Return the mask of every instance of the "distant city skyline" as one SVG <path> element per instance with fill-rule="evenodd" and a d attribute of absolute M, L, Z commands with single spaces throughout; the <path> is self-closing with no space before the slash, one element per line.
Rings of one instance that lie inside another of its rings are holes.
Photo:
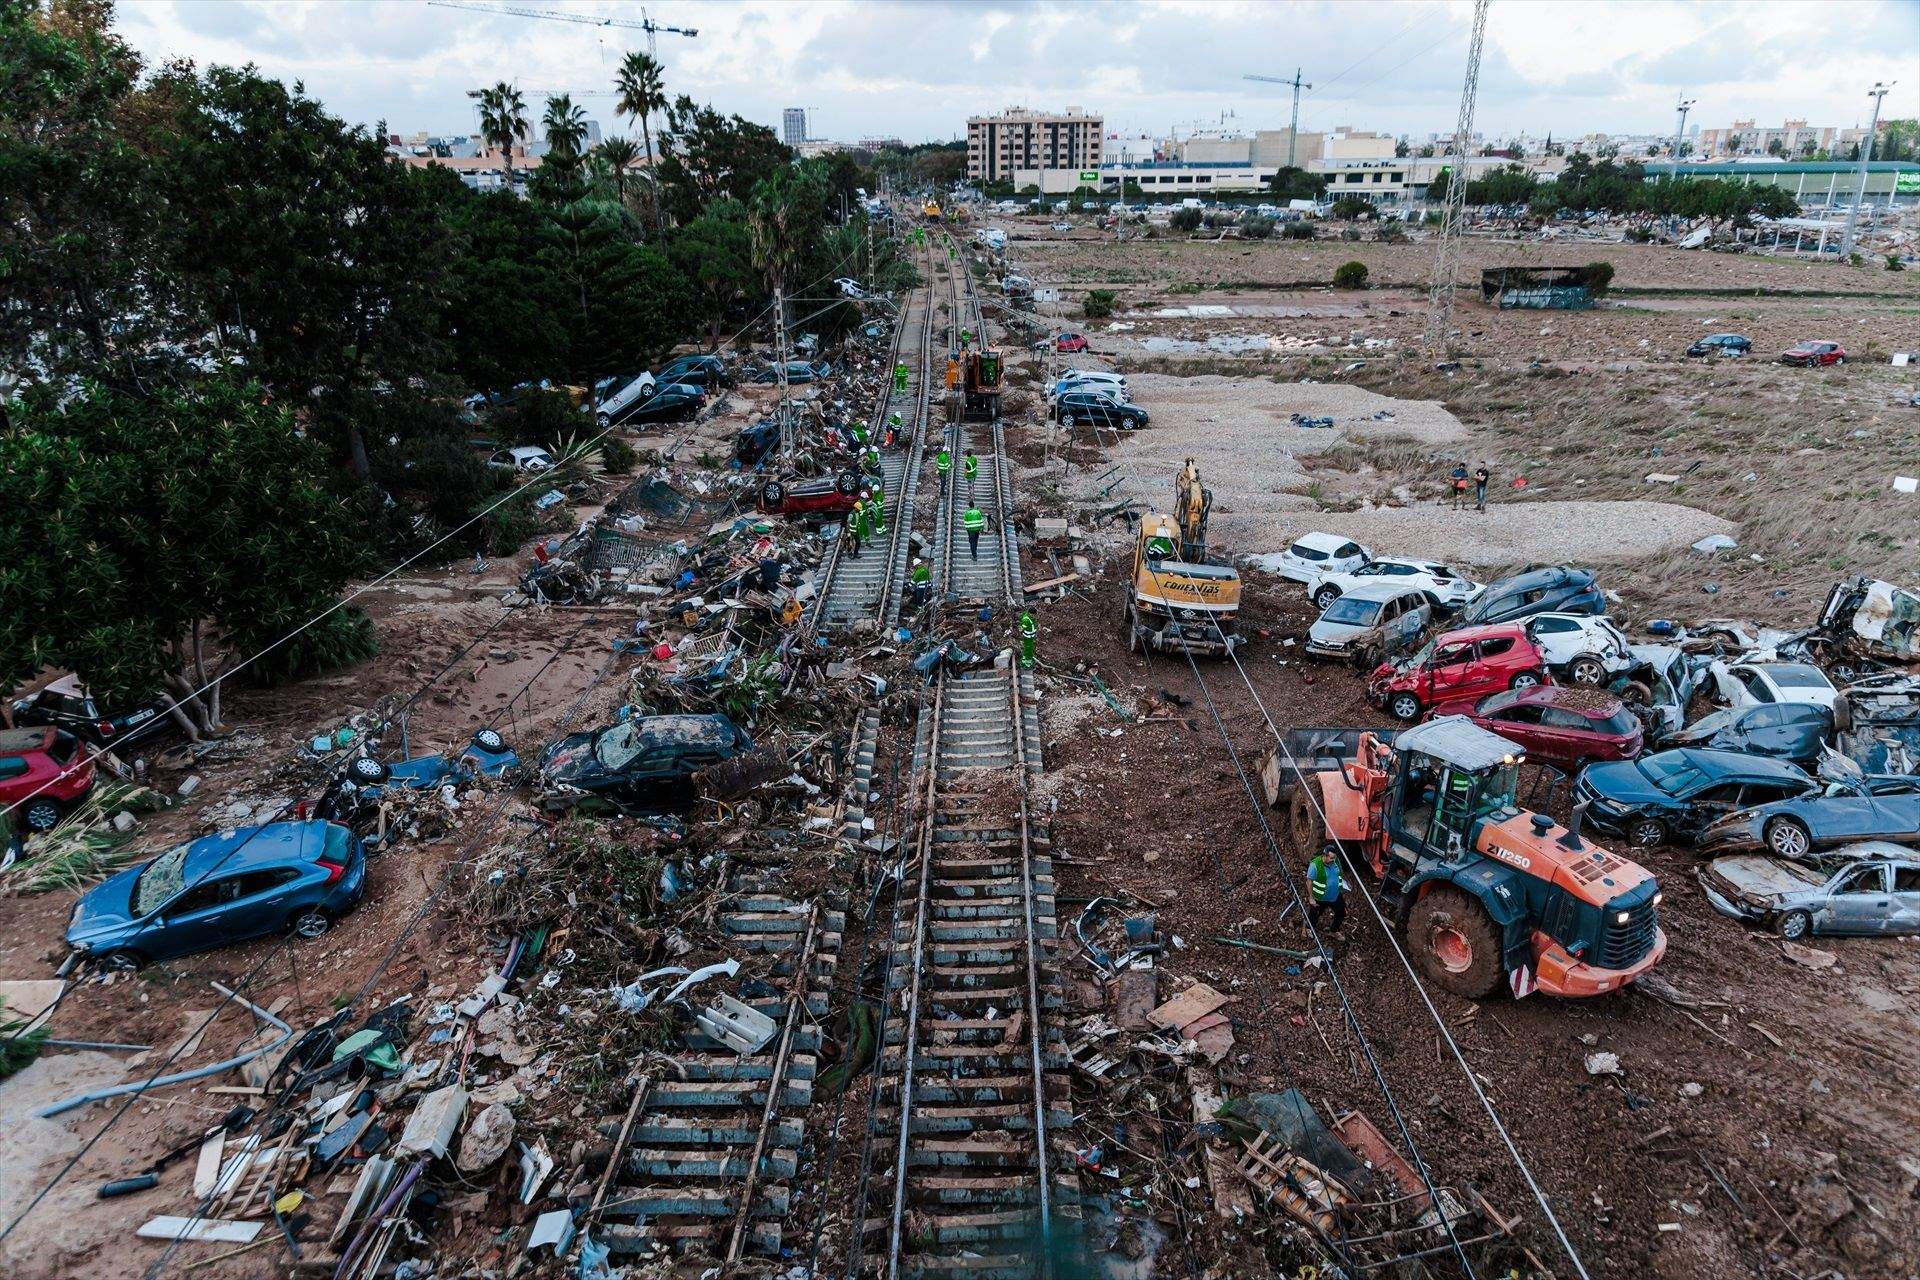
<path fill-rule="evenodd" d="M 895 134 L 910 143 L 964 138 L 966 117 L 1020 105 L 1051 111 L 1077 105 L 1105 116 L 1108 131 L 1125 134 L 1285 128 L 1291 91 L 1240 77 L 1303 70 L 1302 131 L 1345 125 L 1419 137 L 1451 129 L 1463 70 L 1469 0 L 1310 0 L 1197 8 L 1146 0 L 1091 6 L 1044 0 L 932 0 L 926 3 L 854 3 L 850 0 L 663 1 L 646 7 L 654 22 L 699 29 L 699 37 L 657 36 L 668 89 L 782 131 L 784 108 L 806 101 L 810 135 L 845 140 Z M 1873 80 L 1895 81 L 1884 115 L 1920 116 L 1920 0 L 1729 0 L 1709 6 L 1665 0 L 1593 0 L 1579 5 L 1494 2 L 1477 117 L 1481 134 L 1670 134 L 1678 96 L 1696 99 L 1688 124 L 1721 128 L 1738 119 L 1776 125 L 1790 117 L 1833 128 L 1865 125 Z M 647 45 L 642 31 L 428 6 L 423 0 L 120 0 L 118 28 L 152 65 L 181 56 L 199 63 L 255 63 L 265 74 L 296 81 L 347 121 L 408 133 L 459 134 L 475 127 L 468 90 L 503 79 L 539 90 L 605 91 L 624 52 Z M 542 0 L 540 8 L 639 22 L 641 6 L 621 0 Z M 580 101 L 607 134 L 637 132 L 603 96 Z"/>

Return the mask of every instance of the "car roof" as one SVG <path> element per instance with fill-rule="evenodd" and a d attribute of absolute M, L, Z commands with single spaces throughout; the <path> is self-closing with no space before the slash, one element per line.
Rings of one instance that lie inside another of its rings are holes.
<path fill-rule="evenodd" d="M 1677 748 L 1677 752 L 1704 775 L 1717 779 L 1730 779 L 1795 781 L 1808 780 L 1805 771 L 1788 761 L 1739 752 L 1705 748 Z"/>
<path fill-rule="evenodd" d="M 1907 865 L 1920 865 L 1920 851 L 1885 840 L 1865 840 L 1851 843 L 1828 851 L 1822 855 L 1823 859 L 1846 859 L 1868 861 L 1884 861 Z"/>
<path fill-rule="evenodd" d="M 1516 590 L 1527 590 L 1535 587 L 1563 581 L 1577 574 L 1584 575 L 1591 581 L 1591 574 L 1587 571 L 1565 566 L 1549 566 L 1528 571 L 1505 578 L 1494 584 L 1489 590 L 1490 597 Z"/>
<path fill-rule="evenodd" d="M 1343 536 L 1314 531 L 1293 539 L 1289 546 L 1304 545 L 1315 549 L 1332 550 L 1355 540 Z"/>
<path fill-rule="evenodd" d="M 539 456 L 550 456 L 548 451 L 545 447 L 524 445 L 511 447 L 507 452 L 517 458 Z"/>
<path fill-rule="evenodd" d="M 0 730 L 0 753 L 13 754 L 43 749 L 50 744 L 57 730 L 50 726 Z"/>
<path fill-rule="evenodd" d="M 1525 638 L 1525 627 L 1523 622 L 1501 622 L 1470 626 L 1444 632 L 1436 636 L 1436 644 L 1464 642 L 1497 637 L 1510 637 Z"/>
<path fill-rule="evenodd" d="M 1437 569 L 1450 568 L 1445 562 L 1401 556 L 1376 557 L 1368 562 L 1372 565 L 1393 564 L 1409 566 L 1430 572 Z"/>
<path fill-rule="evenodd" d="M 1606 720 L 1624 708 L 1623 700 L 1610 693 L 1593 688 L 1541 684 L 1528 689 L 1514 691 L 1513 705 L 1550 706 L 1570 711 L 1592 720 Z"/>
<path fill-rule="evenodd" d="M 637 721 L 637 729 L 648 741 L 656 743 L 679 742 L 688 745 L 723 745 L 731 741 L 738 731 L 727 716 L 717 714 L 674 714 L 643 717 Z"/>
<path fill-rule="evenodd" d="M 331 823 L 318 820 L 281 822 L 238 827 L 201 838 L 192 843 L 182 870 L 187 882 L 212 873 L 230 873 L 278 865 L 295 860 L 310 861 L 325 848 Z"/>
<path fill-rule="evenodd" d="M 1409 595 L 1425 597 L 1418 588 L 1407 586 L 1393 578 L 1357 578 L 1353 584 L 1342 592 L 1342 598 L 1386 601 Z"/>
<path fill-rule="evenodd" d="M 1476 772 L 1510 761 L 1523 753 L 1517 745 L 1461 715 L 1448 715 L 1435 718 L 1398 734 L 1393 743 L 1396 752 L 1418 751 L 1470 772 Z"/>

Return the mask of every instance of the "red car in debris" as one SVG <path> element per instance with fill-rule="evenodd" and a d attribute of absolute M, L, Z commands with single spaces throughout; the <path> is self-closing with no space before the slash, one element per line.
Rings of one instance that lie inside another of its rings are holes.
<path fill-rule="evenodd" d="M 1638 719 L 1617 696 L 1601 691 L 1582 687 L 1539 685 L 1496 693 L 1478 700 L 1436 707 L 1435 714 L 1458 713 L 1522 747 L 1531 758 L 1571 769 L 1587 762 L 1629 760 L 1637 757 L 1643 747 L 1643 727 Z"/>
<path fill-rule="evenodd" d="M 1061 353 L 1079 353 L 1088 351 L 1090 347 L 1088 339 L 1082 334 L 1069 332 L 1059 334 L 1055 341 L 1056 350 Z"/>
<path fill-rule="evenodd" d="M 864 486 L 863 476 L 849 469 L 833 477 L 770 479 L 760 488 L 759 507 L 764 512 L 789 516 L 836 515 L 849 512 Z"/>
<path fill-rule="evenodd" d="M 57 825 L 69 808 L 87 794 L 94 782 L 94 760 L 74 734 L 49 726 L 0 731 L 0 809 L 17 805 L 27 831 L 44 832 Z"/>
<path fill-rule="evenodd" d="M 1788 349 L 1780 355 L 1779 362 L 1784 364 L 1811 367 L 1844 364 L 1848 354 L 1839 343 L 1828 341 L 1804 341 Z"/>
<path fill-rule="evenodd" d="M 1474 699 L 1505 690 L 1531 688 L 1546 683 L 1546 660 L 1521 624 L 1503 623 L 1464 628 L 1440 634 L 1412 656 L 1378 666 L 1369 678 L 1368 699 L 1404 722 L 1412 723 L 1432 708 Z"/>

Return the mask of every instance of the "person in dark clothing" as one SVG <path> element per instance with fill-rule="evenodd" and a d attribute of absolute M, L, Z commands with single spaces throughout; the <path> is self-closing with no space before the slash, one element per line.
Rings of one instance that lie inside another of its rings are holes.
<path fill-rule="evenodd" d="M 1469 474 L 1464 462 L 1458 462 L 1449 475 L 1454 509 L 1461 509 L 1464 503 Z"/>
<path fill-rule="evenodd" d="M 1486 465 L 1482 464 L 1475 472 L 1473 478 L 1474 482 L 1476 506 L 1479 513 L 1484 513 L 1486 509 L 1486 492 L 1488 483 L 1490 479 L 1490 471 Z"/>

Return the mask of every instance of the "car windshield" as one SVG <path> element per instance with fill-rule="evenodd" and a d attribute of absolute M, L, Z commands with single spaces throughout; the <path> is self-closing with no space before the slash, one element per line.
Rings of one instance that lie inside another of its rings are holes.
<path fill-rule="evenodd" d="M 1356 599 L 1352 597 L 1343 597 L 1334 601 L 1323 613 L 1322 620 L 1326 622 L 1364 626 L 1372 625 L 1382 608 L 1381 602 Z"/>
<path fill-rule="evenodd" d="M 135 882 L 131 896 L 131 906 L 134 915 L 143 917 L 156 910 L 174 897 L 184 885 L 184 867 L 191 844 L 184 844 L 157 858 L 141 871 Z"/>
<path fill-rule="evenodd" d="M 1623 707 L 1606 718 L 1588 722 L 1596 732 L 1618 734 L 1630 734 L 1637 727 L 1638 722 L 1632 712 Z"/>
<path fill-rule="evenodd" d="M 1766 673 L 1779 688 L 1828 688 L 1831 682 L 1818 668 L 1804 664 L 1783 664 L 1765 668 Z"/>
<path fill-rule="evenodd" d="M 1641 760 L 1637 763 L 1641 772 L 1665 792 L 1677 795 L 1705 781 L 1705 775 L 1684 756 L 1676 753 L 1672 755 L 1658 755 Z"/>
<path fill-rule="evenodd" d="M 1314 561 L 1321 561 L 1327 558 L 1326 553 L 1303 543 L 1295 543 L 1289 549 L 1289 553 L 1303 560 Z"/>
<path fill-rule="evenodd" d="M 601 765 L 609 769 L 617 770 L 627 765 L 640 753 L 644 745 L 638 732 L 636 722 L 628 721 L 616 725 L 603 732 L 596 740 L 593 747 L 595 757 Z"/>

